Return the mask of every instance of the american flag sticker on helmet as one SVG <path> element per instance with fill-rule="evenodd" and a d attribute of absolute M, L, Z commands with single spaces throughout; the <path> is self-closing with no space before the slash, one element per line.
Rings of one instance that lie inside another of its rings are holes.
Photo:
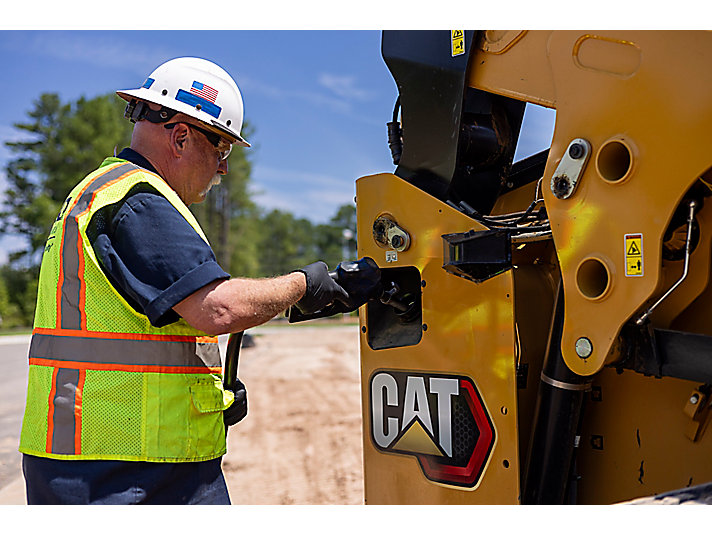
<path fill-rule="evenodd" d="M 218 91 L 211 87 L 206 84 L 196 81 L 194 81 L 191 88 L 190 87 L 190 92 L 207 100 L 210 102 L 215 103 L 216 99 L 218 95 Z"/>

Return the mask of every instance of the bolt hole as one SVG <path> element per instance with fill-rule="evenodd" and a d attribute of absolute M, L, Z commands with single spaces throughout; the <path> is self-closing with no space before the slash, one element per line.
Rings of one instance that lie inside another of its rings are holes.
<path fill-rule="evenodd" d="M 366 333 L 366 326 L 362 326 L 361 331 L 362 333 Z"/>
<path fill-rule="evenodd" d="M 618 140 L 613 140 L 604 144 L 599 151 L 596 160 L 596 166 L 599 174 L 605 181 L 613 183 L 622 181 L 628 174 L 632 165 L 632 158 L 630 150 L 626 144 Z"/>
<path fill-rule="evenodd" d="M 504 468 L 509 468 L 509 464 L 510 465 L 508 460 L 504 460 L 503 463 Z"/>
<path fill-rule="evenodd" d="M 428 325 L 424 323 L 422 326 L 423 331 L 427 331 L 428 327 Z"/>
<path fill-rule="evenodd" d="M 581 294 L 588 299 L 597 299 L 603 296 L 606 292 L 609 286 L 609 275 L 608 270 L 605 265 L 601 260 L 594 258 L 589 258 L 580 265 L 577 272 L 576 279 L 577 286 Z"/>
<path fill-rule="evenodd" d="M 506 406 L 502 406 L 501 408 L 501 412 L 503 415 L 507 415 L 508 411 L 507 407 Z"/>

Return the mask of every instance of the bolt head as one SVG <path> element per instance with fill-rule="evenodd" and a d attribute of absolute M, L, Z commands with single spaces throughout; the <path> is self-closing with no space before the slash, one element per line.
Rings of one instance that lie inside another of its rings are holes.
<path fill-rule="evenodd" d="M 576 341 L 575 348 L 577 354 L 580 358 L 585 359 L 589 357 L 592 353 L 593 349 L 593 345 L 589 339 L 585 337 L 581 337 Z"/>
<path fill-rule="evenodd" d="M 569 192 L 571 188 L 571 184 L 568 177 L 564 174 L 553 177 L 552 191 L 557 198 L 564 198 Z"/>
<path fill-rule="evenodd" d="M 391 245 L 395 248 L 401 247 L 403 243 L 403 239 L 402 236 L 398 235 L 394 235 L 391 239 Z"/>
<path fill-rule="evenodd" d="M 584 156 L 585 150 L 584 146 L 579 143 L 573 143 L 569 148 L 569 156 L 573 159 L 579 159 Z"/>
<path fill-rule="evenodd" d="M 694 394 L 690 397 L 689 402 L 689 403 L 694 405 L 698 403 L 699 401 L 699 396 L 698 394 Z"/>

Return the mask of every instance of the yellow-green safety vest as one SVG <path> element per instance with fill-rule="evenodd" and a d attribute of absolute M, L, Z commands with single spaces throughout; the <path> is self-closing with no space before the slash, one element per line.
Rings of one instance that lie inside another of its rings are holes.
<path fill-rule="evenodd" d="M 106 159 L 99 168 L 76 186 L 68 196 L 49 234 L 41 263 L 36 313 L 29 353 L 28 391 L 19 451 L 30 455 L 61 459 L 95 459 L 170 462 L 201 461 L 225 455 L 226 445 L 223 412 L 233 401 L 233 392 L 223 390 L 221 364 L 217 340 L 190 326 L 183 320 L 161 328 L 153 327 L 146 316 L 135 311 L 112 285 L 103 272 L 87 236 L 87 227 L 94 214 L 103 207 L 119 202 L 139 183 L 149 184 L 167 199 L 206 242 L 206 238 L 195 218 L 178 196 L 161 177 L 124 160 L 115 157 Z"/>

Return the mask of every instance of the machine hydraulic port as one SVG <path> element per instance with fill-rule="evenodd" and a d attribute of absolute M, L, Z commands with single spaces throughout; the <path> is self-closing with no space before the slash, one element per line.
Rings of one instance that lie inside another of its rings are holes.
<path fill-rule="evenodd" d="M 368 301 L 366 308 L 366 327 L 365 331 L 368 344 L 374 350 L 414 345 L 418 343 L 422 337 L 423 328 L 422 321 L 422 284 L 419 270 L 414 266 L 402 267 L 380 269 L 382 289 L 379 297 Z"/>
<path fill-rule="evenodd" d="M 384 305 L 392 307 L 396 316 L 403 322 L 410 322 L 416 319 L 419 314 L 416 305 L 416 300 L 415 296 L 402 290 L 395 281 L 390 281 L 387 285 L 388 287 L 384 289 L 378 300 Z"/>

